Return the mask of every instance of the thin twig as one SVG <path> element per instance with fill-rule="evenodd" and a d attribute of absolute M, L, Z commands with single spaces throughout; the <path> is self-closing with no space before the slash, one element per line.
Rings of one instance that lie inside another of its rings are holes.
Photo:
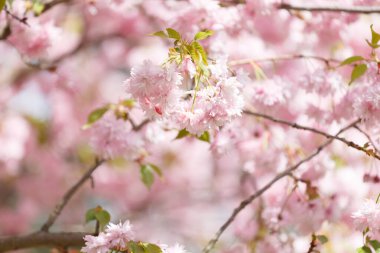
<path fill-rule="evenodd" d="M 49 216 L 47 220 L 42 226 L 40 230 L 46 232 L 48 232 L 50 228 L 54 223 L 68 202 L 71 198 L 82 185 L 90 178 L 92 174 L 104 161 L 105 160 L 98 160 L 97 158 L 94 165 L 90 167 L 86 173 L 80 178 L 78 182 L 73 185 L 64 195 L 62 199 L 56 206 Z"/>
<path fill-rule="evenodd" d="M 332 143 L 335 138 L 331 138 L 315 150 L 312 154 L 300 161 L 296 164 L 290 167 L 276 176 L 269 182 L 259 190 L 241 202 L 238 207 L 236 207 L 231 215 L 228 219 L 219 229 L 215 235 L 213 239 L 211 239 L 203 250 L 203 253 L 208 253 L 212 250 L 222 234 L 235 219 L 238 214 L 248 205 L 254 200 L 260 196 L 265 192 L 275 183 L 281 179 L 289 175 L 301 165 L 306 162 L 307 162 L 316 156 L 326 147 Z M 341 133 L 354 126 L 359 121 L 354 121 L 354 122 L 343 128 L 333 137 L 337 137 Z"/>
<path fill-rule="evenodd" d="M 358 150 L 365 153 L 367 155 L 375 158 L 379 160 L 380 160 L 380 155 L 376 153 L 371 149 L 367 149 L 353 142 L 342 137 L 335 136 L 317 129 L 310 127 L 300 125 L 296 123 L 291 122 L 275 118 L 269 115 L 264 114 L 255 112 L 248 111 L 244 111 L 244 113 L 250 115 L 266 119 L 271 121 L 277 123 L 290 126 L 297 129 L 309 131 L 323 136 L 327 138 L 332 138 L 340 141 L 344 143 L 348 146 Z M 359 118 L 356 122 L 357 123 L 361 122 Z"/>
<path fill-rule="evenodd" d="M 349 6 L 345 7 L 334 5 L 335 6 L 303 5 L 299 5 L 284 3 L 280 3 L 277 7 L 277 9 L 281 9 L 293 11 L 299 11 L 320 12 L 341 12 L 348 13 L 365 14 L 369 14 L 380 13 L 380 7 L 378 6 Z"/>
<path fill-rule="evenodd" d="M 268 62 L 274 62 L 292 60 L 309 59 L 323 62 L 324 63 L 329 67 L 331 62 L 337 63 L 341 62 L 339 60 L 331 58 L 325 58 L 320 56 L 306 55 L 300 54 L 297 54 L 293 55 L 285 55 L 273 57 L 264 58 L 252 59 L 243 59 L 230 61 L 229 64 L 231 66 L 250 64 L 253 62 L 257 63 Z"/>
<path fill-rule="evenodd" d="M 44 9 L 43 9 L 42 13 L 47 11 L 53 7 L 59 4 L 64 3 L 68 3 L 72 0 L 54 0 L 50 2 L 49 2 L 44 5 Z"/>
<path fill-rule="evenodd" d="M 375 150 L 377 154 L 380 154 L 380 152 L 378 148 L 377 147 L 377 146 L 369 134 L 364 131 L 364 130 L 357 126 L 353 127 L 356 129 L 364 135 L 365 135 L 368 140 L 371 144 L 372 146 Z"/>
<path fill-rule="evenodd" d="M 148 119 L 146 119 L 139 124 L 137 126 L 136 124 L 130 117 L 128 120 L 131 124 L 134 131 L 138 131 L 144 127 L 144 126 L 150 122 L 150 120 Z"/>
<path fill-rule="evenodd" d="M 27 22 L 27 17 L 23 17 L 21 18 L 12 13 L 8 10 L 7 6 L 4 6 L 4 10 L 7 15 L 21 23 L 27 26 L 29 26 L 29 24 Z"/>

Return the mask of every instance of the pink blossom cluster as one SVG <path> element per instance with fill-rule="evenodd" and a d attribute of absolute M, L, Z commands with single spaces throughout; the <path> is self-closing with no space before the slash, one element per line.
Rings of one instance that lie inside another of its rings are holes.
<path fill-rule="evenodd" d="M 244 100 L 239 89 L 241 85 L 235 77 L 228 77 L 222 73 L 217 74 L 213 86 L 211 83 L 202 87 L 196 87 L 189 91 L 183 83 L 182 75 L 187 74 L 178 72 L 173 65 L 165 66 L 157 66 L 146 60 L 142 65 L 132 69 L 130 78 L 125 82 L 126 90 L 139 104 L 148 116 L 158 118 L 168 122 L 168 124 L 181 129 L 185 129 L 193 134 L 200 135 L 205 131 L 217 129 L 238 116 L 240 116 L 244 105 Z M 186 67 L 182 69 L 189 73 L 192 68 Z M 187 67 L 190 64 L 186 61 L 184 61 Z M 217 68 L 214 68 L 215 72 Z"/>
<path fill-rule="evenodd" d="M 131 76 L 125 83 L 127 93 L 131 94 L 139 103 L 142 109 L 150 116 L 161 115 L 170 113 L 170 111 L 178 102 L 180 93 L 179 92 L 178 87 L 181 83 L 182 77 L 176 70 L 174 66 L 170 65 L 167 67 L 162 67 L 155 65 L 150 61 L 145 61 L 143 64 L 136 67 L 131 70 Z"/>
<path fill-rule="evenodd" d="M 369 199 L 368 199 L 361 205 L 360 209 L 354 212 L 351 217 L 353 218 L 354 224 L 358 230 L 363 231 L 365 231 L 368 227 L 368 231 L 367 234 L 371 239 L 376 240 L 380 240 L 380 205 L 373 200 Z"/>
<path fill-rule="evenodd" d="M 90 144 L 96 153 L 102 157 L 106 159 L 124 157 L 131 159 L 137 159 L 143 147 L 144 142 L 142 138 L 139 134 L 132 131 L 132 127 L 129 122 L 128 122 L 123 119 L 118 119 L 112 111 L 108 112 L 99 120 L 92 126 L 90 137 Z"/>
<path fill-rule="evenodd" d="M 118 224 L 109 223 L 106 228 L 104 232 L 99 233 L 97 236 L 87 235 L 84 237 L 85 245 L 81 250 L 82 252 L 87 253 L 107 253 L 113 250 L 120 252 L 127 251 L 128 242 L 134 239 L 134 233 L 132 229 L 132 226 L 128 220 L 123 223 L 119 222 Z M 170 246 L 163 244 L 159 245 L 163 253 L 188 253 L 182 245 L 176 244 L 170 247 Z"/>
<path fill-rule="evenodd" d="M 80 250 L 87 253 L 106 253 L 113 249 L 118 249 L 126 247 L 128 241 L 133 239 L 133 235 L 132 226 L 128 220 L 123 223 L 116 224 L 110 223 L 107 226 L 104 232 L 101 232 L 98 236 L 86 235 L 84 238 L 85 242 L 85 246 Z"/>

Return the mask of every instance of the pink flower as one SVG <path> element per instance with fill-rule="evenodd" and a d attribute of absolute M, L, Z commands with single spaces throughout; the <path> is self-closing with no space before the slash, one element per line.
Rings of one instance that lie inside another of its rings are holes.
<path fill-rule="evenodd" d="M 368 235 L 373 239 L 379 240 L 380 238 L 380 205 L 375 202 L 375 201 L 368 199 L 363 204 L 361 208 L 357 211 L 353 213 L 351 217 L 354 219 L 354 225 L 357 227 L 355 228 L 362 231 L 365 230 L 368 226 L 369 230 Z"/>
<path fill-rule="evenodd" d="M 160 245 L 161 248 L 163 253 L 188 253 L 184 248 L 182 245 L 178 244 L 175 245 L 171 247 L 166 246 L 168 245 Z"/>
<path fill-rule="evenodd" d="M 122 119 L 117 119 L 113 112 L 109 112 L 104 116 L 92 126 L 91 131 L 90 145 L 92 146 L 96 153 L 105 158 L 125 157 L 127 156 L 133 158 L 143 144 L 142 140 L 137 133 L 131 131 L 131 127 L 128 122 L 127 122 Z"/>
<path fill-rule="evenodd" d="M 368 125 L 376 125 L 380 123 L 380 85 L 373 85 L 369 87 L 364 89 L 357 93 L 359 95 L 355 99 L 353 106 L 354 110 L 354 114 L 361 118 Z"/>
<path fill-rule="evenodd" d="M 181 83 L 182 77 L 176 70 L 174 66 L 162 67 L 155 65 L 149 61 L 145 61 L 143 64 L 136 67 L 131 70 L 131 77 L 125 81 L 126 91 L 134 98 L 138 101 L 142 109 L 150 116 L 160 116 L 164 114 L 174 105 L 178 102 L 179 96 L 178 87 Z"/>
<path fill-rule="evenodd" d="M 105 233 L 101 233 L 97 236 L 87 235 L 84 237 L 85 243 L 85 247 L 82 248 L 81 251 L 87 253 L 105 253 L 109 252 L 110 248 L 109 242 L 107 238 Z"/>
<path fill-rule="evenodd" d="M 174 115 L 174 120 L 179 124 L 179 128 L 186 128 L 191 133 L 199 135 L 206 131 L 219 128 L 236 117 L 240 116 L 244 105 L 244 100 L 239 89 L 240 83 L 234 78 L 225 78 L 220 81 L 214 86 L 208 86 L 197 92 L 194 104 L 193 106 L 193 99 L 189 103 L 184 103 L 179 107 Z"/>
<path fill-rule="evenodd" d="M 116 224 L 110 223 L 107 227 L 105 231 L 107 235 L 105 236 L 108 240 L 111 247 L 120 247 L 124 248 L 126 246 L 126 242 L 127 242 L 133 238 L 133 235 L 132 226 L 128 220 L 123 223 Z"/>
<path fill-rule="evenodd" d="M 51 22 L 45 24 L 41 24 L 34 20 L 28 20 L 29 26 L 23 24 L 19 22 L 12 22 L 12 32 L 8 39 L 11 44 L 23 55 L 25 55 L 31 58 L 36 57 L 41 57 L 46 55 L 48 49 L 51 45 L 51 43 L 59 33 L 60 29 L 58 28 Z"/>

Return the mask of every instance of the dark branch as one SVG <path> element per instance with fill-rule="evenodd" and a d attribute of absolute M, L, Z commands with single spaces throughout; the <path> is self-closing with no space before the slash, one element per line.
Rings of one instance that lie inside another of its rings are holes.
<path fill-rule="evenodd" d="M 2 252 L 26 248 L 39 247 L 43 246 L 60 247 L 81 247 L 84 243 L 83 237 L 89 233 L 74 233 L 64 232 L 58 233 L 40 232 L 29 234 L 30 235 L 12 237 L 2 238 L 0 236 L 0 252 Z"/>
<path fill-rule="evenodd" d="M 312 154 L 300 161 L 296 164 L 290 167 L 281 173 L 280 173 L 275 177 L 272 180 L 259 190 L 240 203 L 238 207 L 236 207 L 231 215 L 228 219 L 219 229 L 215 235 L 213 239 L 211 239 L 203 250 L 203 253 L 208 253 L 212 250 L 222 234 L 235 219 L 238 214 L 248 205 L 254 200 L 260 196 L 265 192 L 275 183 L 281 179 L 289 175 L 301 165 L 306 162 L 307 162 L 316 156 L 326 147 L 331 144 L 334 139 L 335 138 L 331 138 L 315 150 Z M 336 138 L 341 133 L 354 126 L 358 122 L 356 121 L 341 129 L 334 137 Z"/>
<path fill-rule="evenodd" d="M 357 144 L 342 137 L 335 136 L 317 129 L 305 126 L 300 125 L 296 123 L 290 122 L 272 117 L 272 116 L 260 113 L 253 112 L 249 111 L 244 111 L 244 113 L 250 115 L 266 119 L 279 124 L 287 125 L 296 129 L 308 131 L 321 135 L 327 138 L 334 139 L 338 140 L 344 143 L 348 146 L 358 150 L 365 153 L 367 155 L 376 158 L 376 159 L 380 160 L 380 155 L 373 151 L 372 149 L 368 149 Z M 356 122 L 357 123 L 361 122 L 359 118 Z"/>
<path fill-rule="evenodd" d="M 348 13 L 365 14 L 369 14 L 380 13 L 380 7 L 378 6 L 349 6 L 345 7 L 337 6 L 327 6 L 305 5 L 297 5 L 285 3 L 280 3 L 277 8 L 279 9 L 283 9 L 291 11 L 299 11 L 320 12 L 343 12 Z"/>
<path fill-rule="evenodd" d="M 54 223 L 57 218 L 60 214 L 68 202 L 71 198 L 82 185 L 90 178 L 92 174 L 104 161 L 105 160 L 96 160 L 94 165 L 81 177 L 79 181 L 70 188 L 65 194 L 62 199 L 56 206 L 49 216 L 48 220 L 45 222 L 41 228 L 41 231 L 48 232 L 50 228 Z"/>

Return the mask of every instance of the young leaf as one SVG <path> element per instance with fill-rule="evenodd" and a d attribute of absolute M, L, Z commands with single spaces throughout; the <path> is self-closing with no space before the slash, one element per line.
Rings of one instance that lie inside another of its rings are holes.
<path fill-rule="evenodd" d="M 367 65 L 365 64 L 358 64 L 360 65 L 356 65 L 353 70 L 351 74 L 351 79 L 349 83 L 350 86 L 356 79 L 357 79 L 363 75 L 364 75 L 367 69 Z"/>
<path fill-rule="evenodd" d="M 362 247 L 357 249 L 357 253 L 371 253 L 371 251 L 369 247 L 365 246 Z"/>
<path fill-rule="evenodd" d="M 90 113 L 88 117 L 87 122 L 82 128 L 83 129 L 88 129 L 94 123 L 98 120 L 109 110 L 109 105 L 102 107 L 95 110 Z"/>
<path fill-rule="evenodd" d="M 155 244 L 147 243 L 142 244 L 144 245 L 145 252 L 148 253 L 161 253 L 163 252 L 160 247 Z"/>
<path fill-rule="evenodd" d="M 93 220 L 96 220 L 95 213 L 95 209 L 97 208 L 92 208 L 94 209 L 89 209 L 86 213 L 85 217 L 86 223 L 87 223 Z"/>
<path fill-rule="evenodd" d="M 152 167 L 148 165 L 142 165 L 140 168 L 140 174 L 142 182 L 150 189 L 154 181 L 154 176 Z"/>
<path fill-rule="evenodd" d="M 102 210 L 98 212 L 95 212 L 95 215 L 96 219 L 99 223 L 100 230 L 103 230 L 106 225 L 110 222 L 111 217 L 109 213 L 105 210 Z"/>
<path fill-rule="evenodd" d="M 32 9 L 33 9 L 34 14 L 37 16 L 41 15 L 41 14 L 45 8 L 45 5 L 39 1 L 36 1 L 33 5 Z"/>
<path fill-rule="evenodd" d="M 179 131 L 175 139 L 181 139 L 191 134 L 185 129 L 183 129 Z"/>
<path fill-rule="evenodd" d="M 1 12 L 5 5 L 6 1 L 7 0 L 0 0 L 0 12 Z"/>
<path fill-rule="evenodd" d="M 194 40 L 198 40 L 197 41 L 205 39 L 211 36 L 211 34 L 212 36 L 214 32 L 211 30 L 204 30 L 206 31 L 201 31 L 197 33 L 194 37 Z"/>
<path fill-rule="evenodd" d="M 85 219 L 86 217 L 86 223 L 87 223 L 94 220 L 99 222 L 100 229 L 103 230 L 106 225 L 110 222 L 111 217 L 109 213 L 100 206 L 97 206 L 97 207 L 90 209 L 86 212 Z"/>
<path fill-rule="evenodd" d="M 198 63 L 201 59 L 205 65 L 208 65 L 207 59 L 207 55 L 203 47 L 196 41 L 195 40 L 192 44 L 193 49 L 192 49 L 197 56 L 197 61 L 194 62 Z"/>
<path fill-rule="evenodd" d="M 173 39 L 180 40 L 181 38 L 180 34 L 175 30 L 171 28 L 167 28 L 166 30 L 168 34 L 168 37 Z"/>
<path fill-rule="evenodd" d="M 128 252 L 133 253 L 146 253 L 146 252 L 143 246 L 139 243 L 133 241 L 129 241 L 127 244 Z"/>
<path fill-rule="evenodd" d="M 208 131 L 204 131 L 206 132 L 203 132 L 201 136 L 198 137 L 199 140 L 204 141 L 209 143 L 210 141 L 210 135 Z"/>
<path fill-rule="evenodd" d="M 358 61 L 365 60 L 362 56 L 353 56 L 351 57 L 350 57 L 341 62 L 339 66 L 349 65 L 350 64 Z"/>
<path fill-rule="evenodd" d="M 380 242 L 376 240 L 370 240 L 369 242 L 372 247 L 376 250 L 376 252 L 380 251 Z"/>
<path fill-rule="evenodd" d="M 158 31 L 156 32 L 148 35 L 160 37 L 163 38 L 168 38 L 168 35 L 163 31 Z"/>
<path fill-rule="evenodd" d="M 161 169 L 157 166 L 153 164 L 149 163 L 151 164 L 147 164 L 156 172 L 157 176 L 158 174 L 161 178 L 163 175 Z"/>
<path fill-rule="evenodd" d="M 316 235 L 317 240 L 321 243 L 319 244 L 324 244 L 328 242 L 328 238 L 324 235 Z"/>
<path fill-rule="evenodd" d="M 372 38 L 371 39 L 371 44 L 376 45 L 377 45 L 377 44 L 380 40 L 380 34 L 378 34 L 378 33 L 374 31 L 373 26 L 373 24 L 370 25 L 372 26 L 370 26 Z"/>
<path fill-rule="evenodd" d="M 135 101 L 132 99 L 126 99 L 122 101 L 121 104 L 126 107 L 131 108 L 133 108 L 135 104 Z"/>

